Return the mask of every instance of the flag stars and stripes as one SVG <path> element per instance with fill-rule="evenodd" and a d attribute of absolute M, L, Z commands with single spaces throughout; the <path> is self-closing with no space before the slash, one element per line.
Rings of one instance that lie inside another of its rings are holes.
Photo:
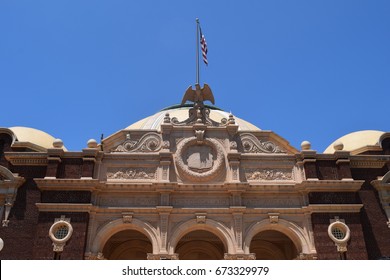
<path fill-rule="evenodd" d="M 207 55 L 208 51 L 207 44 L 204 36 L 202 32 L 200 27 L 199 26 L 200 36 L 200 41 L 202 53 L 202 57 L 205 64 L 208 65 Z"/>

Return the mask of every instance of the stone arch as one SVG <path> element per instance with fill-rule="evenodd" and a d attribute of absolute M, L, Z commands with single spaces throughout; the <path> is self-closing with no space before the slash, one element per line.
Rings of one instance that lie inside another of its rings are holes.
<path fill-rule="evenodd" d="M 248 228 L 245 234 L 245 237 L 243 245 L 244 253 L 249 255 L 250 251 L 250 244 L 254 236 L 259 233 L 263 231 L 269 230 L 273 230 L 278 231 L 284 234 L 291 239 L 297 250 L 299 254 L 313 254 L 311 243 L 307 235 L 305 234 L 303 229 L 294 223 L 287 221 L 283 219 L 279 219 L 277 223 L 272 223 L 267 219 L 262 220 L 262 221 L 255 223 Z"/>
<path fill-rule="evenodd" d="M 12 182 L 16 181 L 18 176 L 16 174 L 16 176 L 9 170 L 5 167 L 0 165 L 0 178 L 2 178 L 2 177 L 11 182 Z"/>
<path fill-rule="evenodd" d="M 168 244 L 168 250 L 169 254 L 175 254 L 175 249 L 180 239 L 188 233 L 193 231 L 200 230 L 208 231 L 216 235 L 223 243 L 228 254 L 235 254 L 236 243 L 232 232 L 226 226 L 219 222 L 211 219 L 206 219 L 205 223 L 197 223 L 196 219 L 192 219 L 178 225 L 173 231 L 173 233 L 170 238 Z"/>
<path fill-rule="evenodd" d="M 123 223 L 123 219 L 118 219 L 107 223 L 98 231 L 94 239 L 91 249 L 91 253 L 98 253 L 103 251 L 104 246 L 111 236 L 121 231 L 126 230 L 134 230 L 142 233 L 149 239 L 152 244 L 153 250 L 153 254 L 158 254 L 160 249 L 160 239 L 156 229 L 150 224 L 142 221 L 138 219 L 133 218 L 131 223 Z"/>

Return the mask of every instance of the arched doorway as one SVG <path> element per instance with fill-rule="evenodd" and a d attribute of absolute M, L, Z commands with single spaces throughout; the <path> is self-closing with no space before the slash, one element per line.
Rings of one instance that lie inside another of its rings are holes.
<path fill-rule="evenodd" d="M 202 230 L 195 230 L 184 235 L 177 244 L 175 252 L 179 254 L 179 259 L 184 260 L 219 260 L 224 258 L 224 254 L 226 251 L 225 247 L 222 241 L 214 234 L 208 231 Z"/>
<path fill-rule="evenodd" d="M 256 254 L 256 259 L 261 260 L 288 260 L 296 258 L 298 254 L 297 249 L 291 239 L 284 234 L 278 231 L 272 230 L 265 230 L 255 235 L 252 239 L 250 246 L 250 252 Z"/>
<path fill-rule="evenodd" d="M 109 238 L 105 245 L 103 250 L 103 254 L 106 259 L 115 260 L 147 260 L 147 253 L 152 253 L 152 244 L 148 238 L 144 234 L 139 232 L 135 230 L 125 230 L 118 232 Z"/>

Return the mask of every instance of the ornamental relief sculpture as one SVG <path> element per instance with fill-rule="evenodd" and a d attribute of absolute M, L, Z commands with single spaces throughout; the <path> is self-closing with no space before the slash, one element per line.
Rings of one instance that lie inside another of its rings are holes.
<path fill-rule="evenodd" d="M 245 173 L 247 181 L 254 181 L 273 180 L 293 180 L 293 173 L 291 169 L 273 169 L 268 168 L 264 169 L 245 169 Z"/>
<path fill-rule="evenodd" d="M 277 145 L 274 143 L 270 141 L 262 141 L 258 139 L 252 134 L 248 133 L 243 133 L 245 134 L 241 134 L 241 139 L 243 147 L 244 152 L 247 153 L 286 153 L 286 151 L 282 149 Z"/>
<path fill-rule="evenodd" d="M 126 140 L 121 144 L 116 147 L 117 148 L 112 149 L 112 152 L 125 152 L 129 153 L 138 152 L 156 152 L 160 150 L 162 145 L 162 141 L 161 137 L 158 133 L 152 132 L 144 134 L 139 140 L 132 140 L 131 137 L 130 133 L 126 133 Z"/>
<path fill-rule="evenodd" d="M 128 180 L 152 180 L 156 178 L 156 168 L 109 168 L 107 171 L 107 179 Z"/>
<path fill-rule="evenodd" d="M 175 162 L 180 175 L 185 178 L 190 180 L 199 182 L 202 181 L 209 181 L 215 179 L 222 171 L 224 160 L 224 155 L 222 147 L 217 140 L 209 138 L 205 138 L 199 141 L 198 137 L 190 137 L 179 142 L 175 156 Z"/>

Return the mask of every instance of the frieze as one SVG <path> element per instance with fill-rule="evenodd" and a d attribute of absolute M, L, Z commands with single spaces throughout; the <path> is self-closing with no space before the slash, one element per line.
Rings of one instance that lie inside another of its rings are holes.
<path fill-rule="evenodd" d="M 171 201 L 173 206 L 176 207 L 228 207 L 230 202 L 228 197 L 206 197 L 208 198 L 202 197 L 197 198 L 195 197 L 172 197 Z"/>
<path fill-rule="evenodd" d="M 121 144 L 112 150 L 112 152 L 145 152 L 143 153 L 152 152 L 156 152 L 160 150 L 162 145 L 162 140 L 159 134 L 152 132 L 144 134 L 139 140 L 132 140 L 131 137 L 130 133 L 126 133 L 126 140 Z"/>
<path fill-rule="evenodd" d="M 99 206 L 108 207 L 154 207 L 159 204 L 159 197 L 157 196 L 132 196 L 130 197 L 101 197 L 99 200 Z M 130 216 L 128 215 L 123 215 L 126 216 Z"/>
<path fill-rule="evenodd" d="M 292 169 L 273 169 L 267 168 L 265 169 L 245 169 L 245 174 L 248 181 L 255 181 L 274 180 L 278 180 L 282 181 L 287 180 L 293 180 L 293 174 Z"/>
<path fill-rule="evenodd" d="M 107 179 L 122 180 L 152 180 L 156 178 L 156 168 L 109 168 L 107 172 Z"/>
<path fill-rule="evenodd" d="M 242 199 L 243 203 L 243 205 L 247 207 L 260 208 L 289 208 L 294 207 L 292 208 L 300 207 L 302 206 L 298 198 L 291 197 L 277 198 L 254 196 L 256 197 L 245 197 L 245 195 Z"/>
<path fill-rule="evenodd" d="M 262 141 L 258 139 L 252 134 L 248 133 L 243 133 L 245 134 L 241 134 L 241 140 L 243 147 L 244 152 L 247 153 L 286 153 L 286 151 L 282 149 L 277 145 L 274 143 L 270 141 Z"/>

